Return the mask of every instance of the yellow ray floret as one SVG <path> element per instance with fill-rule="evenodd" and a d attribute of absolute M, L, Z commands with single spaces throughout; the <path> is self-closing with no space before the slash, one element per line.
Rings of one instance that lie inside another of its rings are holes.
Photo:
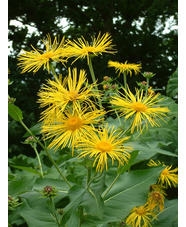
<path fill-rule="evenodd" d="M 111 54 L 118 52 L 113 49 L 113 48 L 111 36 L 110 37 L 109 33 L 106 33 L 101 36 L 101 33 L 99 33 L 97 37 L 98 38 L 92 37 L 92 41 L 90 45 L 88 41 L 86 41 L 84 37 L 78 39 L 77 41 L 75 40 L 72 41 L 70 40 L 67 41 L 68 45 L 68 49 L 71 56 L 69 57 L 76 57 L 75 61 L 80 58 L 86 58 L 87 56 L 87 61 L 89 65 L 89 59 L 90 55 L 98 56 L 99 54 L 106 53 L 113 53 Z"/>
<path fill-rule="evenodd" d="M 148 206 L 145 205 L 143 206 L 134 207 L 130 212 L 130 214 L 126 220 L 126 224 L 129 225 L 131 225 L 133 227 L 146 227 L 153 226 L 150 223 L 152 219 L 155 215 L 148 207 Z"/>
<path fill-rule="evenodd" d="M 55 80 L 48 80 L 48 85 L 43 85 L 40 90 L 38 94 L 39 97 L 38 102 L 39 102 L 41 107 L 43 108 L 48 107 L 42 112 L 42 116 L 41 120 L 42 120 L 49 117 L 47 116 L 58 114 L 62 112 L 66 109 L 68 105 L 72 106 L 75 110 L 81 109 L 83 104 L 84 104 L 88 105 L 90 109 L 95 109 L 95 106 L 93 102 L 90 98 L 93 97 L 97 96 L 97 94 L 93 93 L 94 84 L 93 84 L 89 86 L 87 80 L 86 76 L 86 72 L 84 70 L 80 70 L 80 72 L 78 76 L 77 69 L 78 68 L 74 68 L 71 74 L 71 70 L 69 68 L 69 74 L 67 78 L 66 76 L 62 82 L 62 77 L 60 74 L 59 78 L 55 77 Z"/>
<path fill-rule="evenodd" d="M 160 185 L 165 185 L 165 187 L 169 187 L 168 186 L 172 187 L 172 184 L 175 188 L 177 186 L 178 182 L 178 176 L 177 171 L 178 173 L 178 168 L 172 169 L 171 171 L 172 165 L 171 166 L 167 166 L 159 161 L 157 162 L 159 163 L 156 163 L 152 160 L 150 160 L 149 164 L 147 165 L 151 167 L 154 166 L 161 166 L 159 165 L 165 166 L 165 169 L 162 171 L 158 180 L 158 183 L 162 184 Z"/>
<path fill-rule="evenodd" d="M 112 97 L 110 101 L 111 104 L 119 111 L 121 116 L 125 116 L 125 120 L 129 119 L 128 118 L 133 116 L 134 118 L 132 123 L 131 132 L 132 133 L 134 132 L 134 128 L 137 127 L 137 132 L 139 128 L 142 134 L 142 128 L 141 130 L 142 122 L 143 120 L 146 124 L 146 128 L 148 128 L 148 124 L 149 122 L 151 126 L 159 126 L 158 121 L 159 123 L 158 119 L 161 119 L 165 121 L 163 118 L 169 110 L 167 107 L 164 108 L 157 105 L 159 101 L 163 100 L 161 99 L 157 99 L 160 94 L 156 94 L 155 96 L 149 95 L 148 97 L 144 96 L 143 95 L 143 91 L 140 92 L 137 88 L 136 91 L 136 95 L 133 95 L 129 88 L 128 87 L 128 92 L 124 89 L 123 89 L 126 95 L 120 94 L 123 96 L 117 95 Z"/>
<path fill-rule="evenodd" d="M 61 113 L 55 116 L 49 116 L 51 117 L 45 119 L 43 123 L 42 129 L 41 131 L 45 134 L 46 138 L 47 139 L 48 139 L 52 138 L 52 142 L 49 144 L 49 148 L 54 148 L 56 151 L 59 147 L 63 148 L 67 146 L 67 147 L 72 148 L 72 156 L 74 151 L 74 146 L 76 145 L 78 140 L 84 135 L 88 135 L 92 133 L 95 129 L 91 126 L 99 123 L 102 119 L 104 112 L 100 110 L 95 110 L 91 112 L 85 112 L 87 111 L 86 107 L 84 110 L 77 110 L 72 113 L 71 111 L 67 110 L 63 113 Z"/>
<path fill-rule="evenodd" d="M 124 162 L 127 162 L 130 157 L 130 155 L 128 152 L 132 150 L 132 148 L 124 145 L 124 144 L 129 137 L 123 138 L 119 137 L 121 133 L 117 133 L 117 131 L 113 129 L 115 128 L 113 127 L 107 128 L 107 125 L 103 130 L 99 129 L 97 132 L 93 132 L 85 137 L 82 137 L 79 141 L 77 147 L 81 148 L 83 150 L 82 151 L 79 156 L 80 158 L 84 157 L 88 155 L 90 158 L 94 157 L 95 159 L 93 165 L 94 167 L 97 163 L 96 171 L 98 171 L 102 172 L 105 166 L 107 171 L 108 168 L 107 161 L 108 158 L 111 158 L 113 164 L 115 159 L 116 160 L 118 161 L 119 165 L 124 165 Z"/>
<path fill-rule="evenodd" d="M 120 73 L 119 74 L 120 77 L 120 74 L 126 72 L 128 74 L 129 72 L 130 76 L 132 76 L 132 72 L 133 70 L 135 74 L 139 73 L 141 68 L 142 68 L 141 65 L 142 64 L 131 64 L 127 63 L 127 61 L 124 63 L 120 63 L 116 61 L 113 61 L 109 60 L 108 65 L 108 67 L 113 67 L 117 70 L 115 71 Z"/>
<path fill-rule="evenodd" d="M 43 71 L 45 68 L 49 71 L 47 72 L 50 72 L 50 68 L 49 65 L 50 61 L 60 62 L 64 63 L 66 61 L 65 57 L 68 57 L 67 49 L 65 49 L 65 45 L 64 42 L 65 38 L 63 36 L 63 38 L 59 44 L 56 36 L 54 39 L 53 44 L 52 44 L 50 35 L 47 35 L 46 41 L 42 40 L 43 44 L 44 43 L 46 50 L 44 51 L 35 49 L 31 44 L 32 50 L 31 52 L 23 50 L 25 53 L 19 55 L 18 57 L 18 61 L 19 61 L 18 65 L 22 70 L 21 74 L 22 73 L 33 71 L 33 73 L 36 73 L 43 65 Z"/>

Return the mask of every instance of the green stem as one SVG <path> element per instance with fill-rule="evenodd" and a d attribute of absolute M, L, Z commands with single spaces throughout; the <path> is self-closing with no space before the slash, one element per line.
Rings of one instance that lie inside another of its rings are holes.
<path fill-rule="evenodd" d="M 124 85 L 126 92 L 127 90 L 127 74 L 125 70 L 123 74 L 124 78 Z"/>
<path fill-rule="evenodd" d="M 83 219 L 83 209 L 84 209 L 82 205 L 80 208 L 79 206 L 79 216 L 80 218 L 78 227 L 82 227 L 81 226 Z"/>
<path fill-rule="evenodd" d="M 98 87 L 96 83 L 96 80 L 93 68 L 92 64 L 91 57 L 89 59 L 89 63 L 88 64 L 89 68 L 93 83 L 95 83 L 96 91 L 96 92 L 98 96 L 98 100 L 100 107 L 101 110 L 102 108 L 102 103 L 100 98 L 99 97 L 99 92 Z"/>
<path fill-rule="evenodd" d="M 114 180 L 110 186 L 104 194 L 102 198 L 104 199 L 104 198 L 108 193 L 111 189 L 119 177 L 120 175 L 120 173 L 119 173 Z"/>
<path fill-rule="evenodd" d="M 38 161 L 41 174 L 42 178 L 44 178 L 43 173 L 42 166 L 41 162 L 40 157 L 36 148 L 36 144 L 32 146 L 36 154 Z"/>
<path fill-rule="evenodd" d="M 120 118 L 116 109 L 115 112 L 120 124 L 120 127 L 122 125 L 121 122 Z"/>
<path fill-rule="evenodd" d="M 55 206 L 54 201 L 51 197 L 50 199 L 53 207 L 53 213 L 57 223 L 58 227 L 60 227 L 60 225 L 57 217 L 56 210 Z"/>
<path fill-rule="evenodd" d="M 147 96 L 148 89 L 149 85 L 149 78 L 147 77 L 146 83 L 147 81 L 146 88 L 145 96 Z"/>
<path fill-rule="evenodd" d="M 87 185 L 88 187 L 91 177 L 91 168 L 87 168 Z"/>
<path fill-rule="evenodd" d="M 51 65 L 53 64 L 50 64 L 50 68 L 52 73 L 55 78 L 57 77 L 53 66 Z"/>
<path fill-rule="evenodd" d="M 69 187 L 73 187 L 71 185 L 62 173 L 53 159 L 47 149 L 40 141 L 27 127 L 21 119 L 20 122 L 25 129 L 30 133 L 30 135 L 34 137 L 34 138 L 37 142 L 43 149 L 46 153 L 47 153 L 48 157 L 59 173 L 64 180 L 68 185 Z"/>

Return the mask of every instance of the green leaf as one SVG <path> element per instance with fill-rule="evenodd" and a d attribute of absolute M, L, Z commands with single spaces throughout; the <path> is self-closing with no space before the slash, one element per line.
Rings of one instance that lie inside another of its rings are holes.
<path fill-rule="evenodd" d="M 57 222 L 56 224 L 54 217 L 52 217 L 50 213 L 45 212 L 38 210 L 32 209 L 27 203 L 25 199 L 23 199 L 24 203 L 24 209 L 21 210 L 20 215 L 21 216 L 24 218 L 29 227 L 39 227 L 43 226 L 48 227 L 55 227 L 57 226 Z"/>
<path fill-rule="evenodd" d="M 8 103 L 8 113 L 13 119 L 17 121 L 21 121 L 23 119 L 22 112 L 19 108 L 19 107 L 16 106 L 16 105 Z"/>
<path fill-rule="evenodd" d="M 96 224 L 100 224 L 112 222 L 119 221 L 126 217 L 129 213 L 132 208 L 136 206 L 143 205 L 145 204 L 148 196 L 148 192 L 150 185 L 155 184 L 157 181 L 160 174 L 164 167 L 155 167 L 157 168 L 152 168 L 144 170 L 139 170 L 127 172 L 120 176 L 105 198 L 104 205 L 105 203 L 105 209 L 103 214 L 103 218 L 101 220 L 94 216 L 87 216 L 86 220 L 81 227 L 96 226 Z"/>
<path fill-rule="evenodd" d="M 77 185 L 76 185 L 72 187 L 71 188 L 69 191 L 70 202 L 64 209 L 64 213 L 62 217 L 61 222 L 62 226 L 66 226 L 65 225 L 69 219 L 71 215 L 75 212 L 76 208 L 79 206 L 82 201 L 84 195 L 86 191 L 85 189 Z"/>
<path fill-rule="evenodd" d="M 118 170 L 118 173 L 122 174 L 128 170 L 131 166 L 138 155 L 138 151 L 136 150 L 135 150 L 130 154 L 131 156 L 131 158 L 130 158 L 128 163 L 123 166 L 123 167 Z"/>
<path fill-rule="evenodd" d="M 34 174 L 38 174 L 41 175 L 39 174 L 41 173 L 36 170 L 32 168 L 23 166 L 16 166 L 12 165 L 10 166 L 18 169 L 20 169 L 25 170 Z"/>
<path fill-rule="evenodd" d="M 175 97 L 178 93 L 178 67 L 176 70 L 171 76 L 168 82 L 166 91 L 168 96 L 173 97 Z"/>
<path fill-rule="evenodd" d="M 31 190 L 36 179 L 35 175 L 34 177 L 33 177 L 29 179 L 28 178 L 20 180 L 10 181 L 8 185 L 8 191 L 9 195 L 13 196 L 18 195 L 20 194 Z"/>
<path fill-rule="evenodd" d="M 37 178 L 33 186 L 33 190 L 42 191 L 45 186 L 53 186 L 61 192 L 65 197 L 68 193 L 69 187 L 65 182 L 66 181 L 56 179 L 46 178 Z"/>
<path fill-rule="evenodd" d="M 166 145 L 166 143 L 162 141 L 147 141 L 146 143 L 142 143 L 135 141 L 131 143 L 133 144 L 132 145 L 133 149 L 139 151 L 139 153 L 137 157 L 134 162 L 137 163 L 141 161 L 147 160 L 151 158 L 155 155 L 157 154 L 161 154 L 170 156 L 174 157 L 178 157 L 177 155 L 173 153 L 160 148 L 159 146 L 163 144 Z M 168 146 L 171 143 L 167 143 Z"/>
<path fill-rule="evenodd" d="M 87 189 L 85 194 L 83 198 L 83 202 L 80 204 L 86 207 L 85 208 L 87 213 L 88 214 L 97 216 L 101 218 L 103 214 L 104 208 L 104 203 L 102 198 L 101 195 L 104 190 L 104 177 L 102 174 L 102 176 L 94 180 L 94 183 L 93 181 L 88 189 Z"/>
<path fill-rule="evenodd" d="M 40 122 L 30 128 L 30 130 L 34 135 L 38 135 L 41 134 L 41 130 L 42 122 Z M 25 137 L 29 137 L 31 135 L 29 134 L 31 133 L 27 132 L 23 135 L 24 139 Z"/>
<path fill-rule="evenodd" d="M 155 220 L 152 222 L 152 226 L 155 227 L 159 227 L 159 226 L 163 227 L 167 227 L 169 226 L 174 227 L 178 226 L 178 200 L 176 199 L 172 200 L 169 200 L 171 201 L 165 200 L 165 206 L 164 210 L 157 214 L 157 219 L 159 220 Z"/>

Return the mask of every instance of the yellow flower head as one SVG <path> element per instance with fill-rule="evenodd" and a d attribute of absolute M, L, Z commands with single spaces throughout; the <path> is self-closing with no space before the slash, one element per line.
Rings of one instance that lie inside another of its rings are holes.
<path fill-rule="evenodd" d="M 110 37 L 109 33 L 106 33 L 101 36 L 101 33 L 99 33 L 97 37 L 98 38 L 92 37 L 92 41 L 90 45 L 89 42 L 84 39 L 84 37 L 80 38 L 78 38 L 78 41 L 74 40 L 72 41 L 68 40 L 68 49 L 71 54 L 70 54 L 71 56 L 69 57 L 76 57 L 75 61 L 80 58 L 84 58 L 87 57 L 87 61 L 89 65 L 89 58 L 91 55 L 96 56 L 103 53 L 113 53 L 111 54 L 118 52 L 113 49 L 113 48 L 111 36 Z"/>
<path fill-rule="evenodd" d="M 132 72 L 133 70 L 135 74 L 139 73 L 141 68 L 142 68 L 141 65 L 142 64 L 131 64 L 127 63 L 127 61 L 124 63 L 120 63 L 116 61 L 113 61 L 109 60 L 108 65 L 108 67 L 114 67 L 116 70 L 117 73 L 119 70 L 119 77 L 120 75 L 120 74 L 126 72 L 127 75 L 129 72 L 130 76 L 132 76 Z"/>
<path fill-rule="evenodd" d="M 92 97 L 91 96 L 95 97 L 95 95 L 92 91 L 92 90 L 94 86 L 93 84 L 89 86 L 86 78 L 86 74 L 84 70 L 80 70 L 80 72 L 78 76 L 77 73 L 77 68 L 74 68 L 71 74 L 71 70 L 69 68 L 69 74 L 67 78 L 66 76 L 62 82 L 62 77 L 60 74 L 59 79 L 55 76 L 55 81 L 51 80 L 48 80 L 49 87 L 48 85 L 43 85 L 40 90 L 38 94 L 40 98 L 38 101 L 39 102 L 41 107 L 47 107 L 42 113 L 42 120 L 46 118 L 50 115 L 56 114 L 62 112 L 66 109 L 68 105 L 70 105 L 76 110 L 81 109 L 83 104 L 87 104 L 91 110 L 96 108 L 90 98 Z"/>
<path fill-rule="evenodd" d="M 127 226 L 128 225 L 132 225 L 134 227 L 147 227 L 151 226 L 150 222 L 151 222 L 152 217 L 155 216 L 153 212 L 147 207 L 149 206 L 145 206 L 145 205 L 143 206 L 135 207 L 129 212 L 131 213 L 128 217 L 126 221 Z"/>
<path fill-rule="evenodd" d="M 148 165 L 149 166 L 153 167 L 154 166 L 159 166 L 161 165 L 167 167 L 161 172 L 158 182 L 159 183 L 162 185 L 165 185 L 166 189 L 168 186 L 172 187 L 172 184 L 175 188 L 178 183 L 178 174 L 175 174 L 178 172 L 178 168 L 176 168 L 172 170 L 171 171 L 172 165 L 171 166 L 167 166 L 163 164 L 159 161 L 157 162 L 159 163 L 156 163 L 152 160 L 151 160 Z"/>
<path fill-rule="evenodd" d="M 149 194 L 148 196 L 147 205 L 150 210 L 155 212 L 156 213 L 163 210 L 164 208 L 164 195 L 158 190 L 152 190 Z"/>
<path fill-rule="evenodd" d="M 94 166 L 95 166 L 97 161 L 97 164 L 96 171 L 98 171 L 102 172 L 104 168 L 105 165 L 106 167 L 106 171 L 108 168 L 107 164 L 107 160 L 110 156 L 113 165 L 115 159 L 119 162 L 119 166 L 124 164 L 130 157 L 130 155 L 127 151 L 131 151 L 131 148 L 123 145 L 123 144 L 129 137 L 124 138 L 120 138 L 121 133 L 117 133 L 114 129 L 114 127 L 107 128 L 107 124 L 106 127 L 101 130 L 100 128 L 97 132 L 93 132 L 85 137 L 82 137 L 79 141 L 77 147 L 81 148 L 83 150 L 82 151 L 79 156 L 80 158 L 89 155 L 89 157 L 95 157 L 95 159 L 93 165 Z"/>
<path fill-rule="evenodd" d="M 131 129 L 131 133 L 135 132 L 134 131 L 134 128 L 137 127 L 137 132 L 139 128 L 142 134 L 141 125 L 142 127 L 142 121 L 144 121 L 146 125 L 146 128 L 148 128 L 148 124 L 149 122 L 151 126 L 159 126 L 158 122 L 157 124 L 158 118 L 164 120 L 163 118 L 169 110 L 167 107 L 163 108 L 158 106 L 157 104 L 161 99 L 157 99 L 159 95 L 160 94 L 156 94 L 156 96 L 152 97 L 151 95 L 147 97 L 143 96 L 143 91 L 140 92 L 137 88 L 136 91 L 136 95 L 133 95 L 129 88 L 128 89 L 128 93 L 124 88 L 124 91 L 127 95 L 120 94 L 124 97 L 118 96 L 120 95 L 113 96 L 110 102 L 121 114 L 121 116 L 125 116 L 125 120 L 126 120 L 130 117 L 134 117 Z"/>
<path fill-rule="evenodd" d="M 77 110 L 73 113 L 68 110 L 55 116 L 50 116 L 50 119 L 46 119 L 44 120 L 41 132 L 45 133 L 47 139 L 53 138 L 52 142 L 49 144 L 49 148 L 54 148 L 56 151 L 59 147 L 63 148 L 67 146 L 67 147 L 72 148 L 72 156 L 74 151 L 74 146 L 76 145 L 78 140 L 84 135 L 92 134 L 94 129 L 91 125 L 98 124 L 102 119 L 104 112 L 99 110 L 95 110 L 91 112 L 86 112 L 86 108 L 83 110 Z"/>
<path fill-rule="evenodd" d="M 172 186 L 172 184 L 175 188 L 178 183 L 178 174 L 175 174 L 178 172 L 178 168 L 176 168 L 172 170 L 171 171 L 172 166 L 171 164 L 171 166 L 167 166 L 161 173 L 159 178 L 159 182 L 161 182 L 161 184 L 165 184 L 166 187 L 170 186 L 171 188 Z"/>
<path fill-rule="evenodd" d="M 57 62 L 62 62 L 63 64 L 66 60 L 63 59 L 68 56 L 67 52 L 65 48 L 64 41 L 65 38 L 63 36 L 63 38 L 59 44 L 58 43 L 57 38 L 56 36 L 54 40 L 52 45 L 50 34 L 49 36 L 48 34 L 45 42 L 43 39 L 42 41 L 47 49 L 44 51 L 35 49 L 31 44 L 31 46 L 33 50 L 30 52 L 24 50 L 25 53 L 18 56 L 19 63 L 18 64 L 22 70 L 21 74 L 22 73 L 33 71 L 33 73 L 36 73 L 43 65 L 43 69 L 47 68 L 48 72 L 50 72 L 49 64 L 50 60 Z"/>

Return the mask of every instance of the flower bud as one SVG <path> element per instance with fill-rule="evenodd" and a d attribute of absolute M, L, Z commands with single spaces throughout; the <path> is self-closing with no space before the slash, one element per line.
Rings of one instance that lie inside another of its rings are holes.
<path fill-rule="evenodd" d="M 102 88 L 105 90 L 107 90 L 111 87 L 107 84 L 106 84 L 102 86 L 104 87 Z"/>
<path fill-rule="evenodd" d="M 56 190 L 54 186 L 45 186 L 42 193 L 44 196 L 45 197 L 53 197 L 57 195 L 57 191 L 59 190 Z"/>
<path fill-rule="evenodd" d="M 119 87 L 118 86 L 117 84 L 113 84 L 111 87 L 111 89 L 115 90 Z"/>
<path fill-rule="evenodd" d="M 142 74 L 145 78 L 149 78 L 149 79 L 156 75 L 157 74 L 153 74 L 152 72 L 145 72 Z"/>

